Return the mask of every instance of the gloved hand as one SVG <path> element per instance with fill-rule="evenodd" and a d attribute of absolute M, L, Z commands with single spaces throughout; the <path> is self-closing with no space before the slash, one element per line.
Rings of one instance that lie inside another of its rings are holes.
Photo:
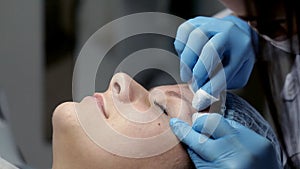
<path fill-rule="evenodd" d="M 251 73 L 255 60 L 255 52 L 253 47 L 251 38 L 257 41 L 258 37 L 246 22 L 234 16 L 229 16 L 221 19 L 206 17 L 198 17 L 191 19 L 179 26 L 174 44 L 176 50 L 181 60 L 180 69 L 180 75 L 183 82 L 192 82 L 192 89 L 195 91 L 202 91 L 195 94 L 204 102 L 199 105 L 192 104 L 198 110 L 206 109 L 211 103 L 210 101 L 206 101 L 202 99 L 212 99 L 204 96 L 212 95 L 214 97 L 218 97 L 220 93 L 225 89 L 235 89 L 243 87 L 247 82 Z M 220 65 L 221 61 L 222 62 L 224 70 Z"/>
<path fill-rule="evenodd" d="M 275 150 L 272 144 L 268 140 L 249 129 L 234 121 L 223 118 L 221 115 L 215 113 L 207 115 L 203 115 L 196 120 L 192 127 L 186 123 L 173 117 L 170 121 L 170 125 L 172 130 L 179 139 L 188 146 L 188 152 L 197 169 L 209 169 L 213 168 L 216 169 L 278 169 L 282 167 L 277 160 Z"/>

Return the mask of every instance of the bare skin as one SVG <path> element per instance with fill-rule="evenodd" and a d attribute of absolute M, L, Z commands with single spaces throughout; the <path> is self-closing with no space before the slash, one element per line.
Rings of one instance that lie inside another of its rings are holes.
<path fill-rule="evenodd" d="M 186 151 L 181 144 L 178 144 L 171 149 L 161 154 L 152 157 L 142 158 L 132 158 L 122 157 L 107 151 L 96 145 L 87 135 L 80 124 L 76 114 L 76 105 L 90 107 L 96 106 L 103 110 L 101 116 L 113 129 L 127 136 L 145 138 L 157 135 L 169 129 L 169 119 L 172 117 L 177 117 L 191 123 L 191 115 L 196 111 L 191 107 L 192 94 L 187 85 L 180 85 L 160 86 L 147 91 L 141 86 L 127 75 L 122 73 L 118 73 L 112 79 L 110 85 L 106 92 L 102 93 L 97 93 L 92 97 L 86 97 L 80 103 L 70 102 L 63 103 L 57 107 L 53 115 L 53 169 L 82 169 L 86 168 L 91 169 L 130 169 L 138 169 L 149 168 L 164 169 L 177 168 L 179 169 L 192 168 L 193 164 L 190 160 Z M 133 108 L 138 112 L 143 113 L 149 109 L 148 113 L 159 114 L 156 119 L 148 123 L 141 124 L 129 121 L 120 114 L 119 110 L 129 110 L 128 107 Z M 122 107 L 117 107 L 114 103 L 114 99 L 123 102 Z M 100 133 L 106 131 L 98 131 Z M 124 88 L 128 89 L 125 92 Z"/>

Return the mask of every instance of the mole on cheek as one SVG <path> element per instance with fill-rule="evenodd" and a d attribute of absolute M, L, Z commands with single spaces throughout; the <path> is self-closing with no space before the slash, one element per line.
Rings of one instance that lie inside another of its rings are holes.
<path fill-rule="evenodd" d="M 158 127 L 159 126 L 162 124 L 158 123 Z"/>

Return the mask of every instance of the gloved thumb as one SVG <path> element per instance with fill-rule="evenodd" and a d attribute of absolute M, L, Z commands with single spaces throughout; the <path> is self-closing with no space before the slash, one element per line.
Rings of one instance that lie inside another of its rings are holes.
<path fill-rule="evenodd" d="M 198 148 L 199 143 L 203 143 L 207 141 L 210 141 L 211 139 L 207 137 L 207 136 L 197 132 L 187 123 L 183 121 L 176 118 L 172 118 L 170 121 L 170 126 L 173 132 L 179 140 L 187 145 L 192 149 L 194 150 Z"/>
<path fill-rule="evenodd" d="M 220 149 L 214 149 L 216 146 L 214 141 L 204 134 L 199 133 L 193 129 L 190 125 L 176 118 L 172 118 L 170 121 L 170 125 L 172 130 L 179 140 L 185 144 L 192 150 L 204 159 L 208 161 L 211 161 L 215 159 L 217 154 L 218 156 L 219 154 Z"/>
<path fill-rule="evenodd" d="M 187 123 L 181 120 L 176 118 L 172 118 L 171 120 L 170 118 L 170 126 L 173 132 L 177 137 L 180 141 L 184 140 L 187 135 L 192 131 L 190 130 L 193 130 L 191 126 Z"/>

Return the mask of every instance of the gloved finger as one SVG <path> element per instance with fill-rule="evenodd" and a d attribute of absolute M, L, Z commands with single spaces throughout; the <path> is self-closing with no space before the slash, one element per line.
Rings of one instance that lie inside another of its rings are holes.
<path fill-rule="evenodd" d="M 225 90 L 227 85 L 226 83 L 226 79 L 225 72 L 223 70 L 219 70 L 210 80 L 201 87 L 201 89 L 205 91 L 211 95 L 212 96 L 216 98 L 220 95 L 221 92 Z M 212 101 L 211 104 L 213 103 Z"/>
<path fill-rule="evenodd" d="M 243 31 L 246 33 L 250 32 L 251 27 L 250 27 L 248 23 L 241 19 L 233 15 L 229 15 L 221 19 L 223 20 L 232 22 L 236 25 Z"/>
<path fill-rule="evenodd" d="M 192 76 L 192 69 L 197 61 L 198 56 L 194 53 L 192 49 L 191 49 L 187 46 L 186 46 L 180 57 L 180 75 L 181 79 L 183 82 L 187 82 L 191 80 Z"/>
<path fill-rule="evenodd" d="M 208 93 L 216 97 L 223 89 L 222 87 L 225 81 L 223 82 L 224 78 L 221 77 L 226 77 L 226 82 L 230 83 L 234 76 L 238 73 L 246 59 L 251 57 L 255 58 L 239 52 L 236 52 L 234 56 L 240 56 L 242 57 L 230 58 L 224 58 L 224 46 L 227 42 L 226 37 L 228 36 L 224 33 L 220 33 L 209 40 L 209 42 L 205 45 L 201 54 L 198 61 L 195 66 L 193 72 L 196 80 L 196 84 L 199 89 L 200 87 Z M 209 73 L 208 77 L 211 82 L 207 83 L 206 87 L 202 87 L 205 81 L 200 77 L 205 77 L 205 70 Z M 236 84 L 241 87 L 242 82 L 238 81 Z M 248 67 L 244 67 L 244 69 L 252 70 L 251 66 Z M 220 64 L 221 59 L 225 65 Z M 199 65 L 203 64 L 205 66 L 197 66 L 199 61 Z M 218 76 L 214 75 L 217 71 Z M 251 71 L 247 74 L 250 76 Z M 225 76 L 221 73 L 224 72 Z M 226 62 L 225 59 L 229 59 Z M 252 65 L 252 60 L 251 63 Z M 247 70 L 242 70 L 245 71 Z"/>
<path fill-rule="evenodd" d="M 175 50 L 176 50 L 178 55 L 180 56 L 184 49 L 185 45 L 188 40 L 188 39 L 190 32 L 196 28 L 196 26 L 194 26 L 191 22 L 187 21 L 188 22 L 185 22 L 178 27 L 175 42 L 174 40 L 174 44 Z"/>
<path fill-rule="evenodd" d="M 214 44 L 225 44 L 230 46 L 222 53 L 229 55 L 227 57 L 222 54 L 221 58 L 227 82 L 229 82 L 236 76 L 243 66 L 246 61 L 250 60 L 249 64 L 253 63 L 255 58 L 253 54 L 253 48 L 251 42 L 251 40 L 249 36 L 243 33 L 240 33 L 240 38 L 230 39 L 234 37 L 232 37 L 228 39 L 225 38 L 228 37 L 227 33 L 220 33 L 220 37 L 224 37 L 222 38 L 216 38 L 209 40 Z M 230 29 L 235 30 L 231 32 L 239 32 L 237 27 L 235 26 L 234 26 Z M 253 65 L 248 67 L 244 67 L 244 68 L 253 70 L 252 69 Z M 239 50 L 242 48 L 250 49 L 248 50 Z M 247 73 L 247 76 L 250 76 L 250 73 Z M 237 84 L 241 84 L 240 80 Z"/>
<path fill-rule="evenodd" d="M 202 24 L 203 24 L 209 21 L 211 19 L 207 17 L 201 17 L 201 16 L 189 20 L 180 25 L 177 30 L 176 38 L 174 42 L 174 46 L 179 56 L 181 55 L 185 47 L 185 45 L 187 42 L 190 34 L 194 29 Z"/>
<path fill-rule="evenodd" d="M 243 87 L 247 82 L 250 76 L 253 66 L 254 65 L 247 67 L 243 66 L 245 62 L 245 58 L 249 57 L 248 56 L 242 55 L 242 57 L 238 57 L 234 59 L 230 58 L 227 65 L 224 66 L 224 72 L 226 76 L 227 88 L 230 89 L 235 89 Z M 234 78 L 237 77 L 242 77 L 238 79 L 236 79 Z M 247 73 L 245 74 L 240 74 L 242 73 Z M 251 62 L 248 63 L 251 64 Z M 235 81 L 235 83 L 232 82 Z M 239 55 L 238 53 L 237 55 Z"/>
<path fill-rule="evenodd" d="M 217 73 L 211 77 L 211 79 L 207 82 L 195 93 L 192 101 L 192 105 L 196 110 L 200 111 L 205 109 L 217 101 L 219 101 L 220 94 L 227 88 L 227 83 L 225 72 L 223 68 L 222 70 L 221 63 L 216 69 Z"/>
<path fill-rule="evenodd" d="M 229 29 L 230 31 L 231 26 L 235 24 L 234 23 L 230 21 L 228 21 L 218 18 L 209 18 L 209 21 L 206 21 L 206 23 L 199 26 L 202 30 L 206 30 L 212 32 L 210 33 L 216 34 L 228 31 Z M 202 18 L 201 20 L 203 20 Z"/>
<path fill-rule="evenodd" d="M 192 105 L 195 109 L 199 111 L 204 109 L 211 105 L 213 103 L 219 100 L 218 97 L 219 97 L 221 92 L 225 90 L 227 87 L 226 81 L 226 77 L 224 69 L 221 68 L 223 67 L 217 67 L 215 71 L 217 71 L 217 73 L 211 77 L 211 79 L 207 82 L 195 93 L 192 101 Z"/>
<path fill-rule="evenodd" d="M 196 64 L 193 69 L 193 78 L 195 79 L 193 82 L 193 89 L 195 88 L 199 89 L 206 82 L 207 78 L 204 77 L 206 77 L 211 78 L 217 67 L 221 62 L 223 58 L 224 46 L 226 42 L 226 41 L 223 34 L 218 34 L 214 36 L 205 44 L 203 48 L 201 53 Z M 211 94 L 210 92 L 207 93 Z"/>
<path fill-rule="evenodd" d="M 187 151 L 194 164 L 196 168 L 206 169 L 210 169 L 213 168 L 213 167 L 210 162 L 208 162 L 203 159 L 199 155 L 189 148 L 187 148 Z"/>
<path fill-rule="evenodd" d="M 228 82 L 228 89 L 235 89 L 240 88 L 245 86 L 251 74 L 255 61 L 255 57 L 249 57 L 248 60 L 244 62 L 240 68 L 232 78 Z"/>
<path fill-rule="evenodd" d="M 188 40 L 182 53 L 180 57 L 181 62 L 185 63 L 183 64 L 190 68 L 188 71 L 192 70 L 198 59 L 202 49 L 209 39 L 209 38 L 201 29 L 197 28 L 190 33 Z M 185 71 L 188 69 L 181 67 L 180 73 L 182 81 L 186 82 L 191 80 L 191 74 L 188 74 L 190 73 Z"/>
<path fill-rule="evenodd" d="M 202 25 L 206 25 L 214 19 L 210 18 L 202 17 L 198 17 L 192 20 L 203 23 L 204 24 L 200 25 L 190 33 L 187 43 L 182 53 L 181 57 L 181 61 L 187 65 L 191 69 L 193 73 L 193 77 L 191 77 L 190 70 L 185 67 L 181 66 L 181 72 L 180 70 L 181 79 L 185 82 L 189 82 L 192 78 L 192 88 L 195 93 L 199 88 L 208 78 L 207 72 L 210 73 L 209 68 L 205 62 L 216 63 L 214 62 L 220 59 L 215 59 L 215 57 L 211 57 L 212 54 L 217 57 L 219 56 L 212 44 L 208 44 L 210 38 L 219 32 L 212 32 L 208 27 Z M 223 47 L 223 44 L 218 45 Z M 207 46 L 204 51 L 204 46 Z M 212 68 L 214 67 L 212 64 Z"/>
<path fill-rule="evenodd" d="M 192 76 L 193 72 L 192 74 L 192 69 L 186 64 L 184 62 L 180 61 L 180 77 L 183 82 L 189 82 L 191 80 Z M 189 60 L 192 61 L 194 60 Z"/>
<path fill-rule="evenodd" d="M 208 42 L 211 42 L 216 49 L 216 50 L 219 54 L 221 57 L 222 51 L 224 52 L 235 48 L 236 50 L 230 52 L 234 52 L 234 54 L 232 53 L 229 54 L 232 55 L 238 58 L 243 58 L 244 55 L 241 54 L 246 54 L 250 51 L 241 50 L 241 47 L 248 48 L 249 48 L 249 44 L 251 44 L 251 37 L 249 36 L 249 32 L 245 32 L 244 30 L 237 26 L 238 24 L 234 23 L 234 22 L 220 19 L 214 18 L 213 22 L 209 22 L 198 27 L 202 30 L 209 30 L 210 33 L 215 34 L 220 36 L 217 38 L 213 38 Z M 236 38 L 234 34 L 238 34 L 240 38 Z M 248 25 L 246 29 L 250 29 Z M 223 25 L 221 26 L 215 26 L 217 25 Z M 239 23 L 239 24 L 243 24 L 244 23 Z"/>
<path fill-rule="evenodd" d="M 194 92 L 196 92 L 201 86 L 205 82 L 208 80 L 208 73 L 209 73 L 206 68 L 206 67 L 203 63 L 202 61 L 198 60 L 194 67 L 193 68 L 191 72 L 192 72 L 192 81 L 191 86 Z"/>
<path fill-rule="evenodd" d="M 224 66 L 224 70 L 226 77 L 227 82 L 230 82 L 240 69 L 245 61 L 250 58 L 254 58 L 253 51 L 243 50 L 239 50 L 245 48 L 252 50 L 250 37 L 246 33 L 236 26 L 233 22 L 220 20 L 221 19 L 215 19 L 214 22 L 210 22 L 202 25 L 198 28 L 205 30 L 210 29 L 210 32 L 218 32 L 218 34 L 214 35 L 207 43 L 204 47 L 196 64 L 193 70 L 193 76 L 195 80 L 193 83 L 193 89 L 195 88 L 199 89 L 201 87 L 206 83 L 207 79 L 211 79 L 212 75 L 217 67 L 221 61 Z M 236 38 L 231 34 L 239 32 L 240 38 Z M 215 27 L 216 24 L 224 25 L 221 27 Z M 224 57 L 226 53 L 229 56 Z M 240 86 L 241 82 L 238 83 L 238 86 Z"/>
<path fill-rule="evenodd" d="M 234 131 L 233 127 L 226 121 L 224 117 L 219 114 L 215 113 L 210 113 L 212 114 L 207 114 L 200 117 L 195 121 L 192 128 L 196 131 L 201 133 L 204 134 L 208 134 L 206 135 L 211 136 L 215 139 L 217 139 L 219 138 L 233 133 Z"/>
<path fill-rule="evenodd" d="M 191 148 L 193 149 L 194 141 L 195 143 L 195 138 L 201 137 L 200 136 L 201 134 L 193 130 L 193 128 L 187 123 L 181 120 L 176 118 L 172 118 L 171 120 L 170 118 L 170 126 L 174 134 L 176 135 L 178 139 L 187 145 Z M 210 139 L 203 135 L 203 139 Z"/>
<path fill-rule="evenodd" d="M 179 139 L 191 149 L 205 160 L 210 160 L 215 158 L 214 154 L 211 154 L 213 148 L 215 143 L 214 143 L 212 139 L 208 138 L 206 135 L 199 133 L 192 129 L 193 128 L 186 123 L 176 118 L 172 118 L 170 121 L 170 126 L 173 132 L 177 137 Z"/>

